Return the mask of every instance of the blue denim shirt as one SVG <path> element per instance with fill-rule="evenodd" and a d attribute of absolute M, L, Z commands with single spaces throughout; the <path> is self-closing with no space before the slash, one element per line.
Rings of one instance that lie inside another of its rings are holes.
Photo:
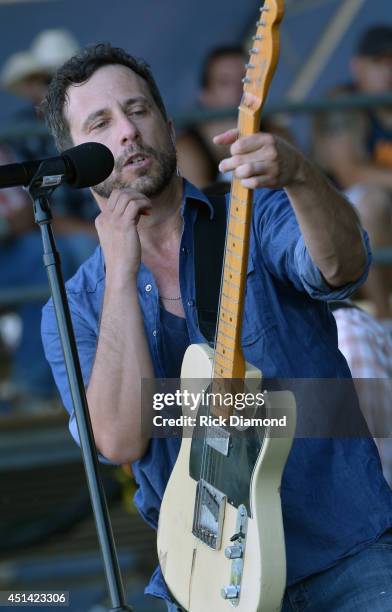
<path fill-rule="evenodd" d="M 326 301 L 348 297 L 362 280 L 338 289 L 331 289 L 309 256 L 291 206 L 284 191 L 257 190 L 254 201 L 242 336 L 244 358 L 261 369 L 266 377 L 317 378 L 346 378 L 350 376 L 347 364 L 338 349 L 336 326 Z M 392 525 L 392 493 L 383 478 L 379 459 L 373 440 L 365 438 L 299 439 L 294 441 L 284 473 L 281 490 L 287 557 L 288 585 L 332 566 L 341 558 L 359 551 Z M 105 285 L 103 251 L 99 248 L 66 285 L 84 379 L 88 383 L 95 356 Z M 160 503 L 179 448 L 179 439 L 153 438 L 144 456 L 132 465 L 138 488 L 134 500 L 142 516 L 153 528 L 157 527 Z M 204 341 L 199 329 L 195 301 L 193 246 L 193 226 L 199 206 L 210 206 L 206 197 L 185 181 L 182 212 L 184 223 L 179 256 L 180 288 L 191 344 Z M 157 378 L 165 377 L 162 348 L 158 290 L 152 273 L 141 263 L 138 279 L 138 291 L 144 319 L 145 329 Z M 50 301 L 44 308 L 42 325 L 43 343 L 65 406 L 70 415 L 70 430 L 76 441 L 78 437 L 53 307 Z M 145 592 L 169 600 L 169 595 L 158 567 Z"/>

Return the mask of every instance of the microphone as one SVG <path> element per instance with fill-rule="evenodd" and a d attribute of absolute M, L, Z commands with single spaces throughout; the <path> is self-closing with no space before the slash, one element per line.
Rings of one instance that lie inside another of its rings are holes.
<path fill-rule="evenodd" d="M 0 189 L 17 186 L 28 186 L 35 175 L 41 163 L 43 164 L 42 169 L 38 178 L 42 181 L 42 186 L 56 186 L 64 182 L 75 188 L 83 188 L 97 185 L 106 179 L 112 172 L 114 165 L 114 159 L 110 150 L 105 146 L 99 143 L 89 142 L 74 147 L 65 151 L 59 156 L 41 160 L 28 161 L 0 166 Z"/>

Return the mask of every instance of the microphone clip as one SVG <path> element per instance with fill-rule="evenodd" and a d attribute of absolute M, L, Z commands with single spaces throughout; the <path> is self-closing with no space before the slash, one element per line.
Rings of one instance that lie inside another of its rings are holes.
<path fill-rule="evenodd" d="M 63 182 L 64 175 L 58 175 L 58 167 L 55 175 L 51 168 L 51 160 L 43 160 L 40 164 L 36 172 L 30 182 L 28 186 L 24 188 L 29 195 L 33 203 L 34 219 L 38 225 L 51 223 L 53 217 L 50 208 L 49 198 L 57 187 Z"/>

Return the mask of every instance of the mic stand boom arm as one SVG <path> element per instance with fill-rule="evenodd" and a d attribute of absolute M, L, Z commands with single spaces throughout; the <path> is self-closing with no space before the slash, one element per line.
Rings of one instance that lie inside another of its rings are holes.
<path fill-rule="evenodd" d="M 52 176 L 44 161 L 40 165 L 30 184 L 26 190 L 33 201 L 35 221 L 39 226 L 43 243 L 43 260 L 46 268 L 60 336 L 71 394 L 76 417 L 82 454 L 101 551 L 103 558 L 106 578 L 112 605 L 111 612 L 132 611 L 125 603 L 124 591 L 104 490 L 99 472 L 98 458 L 90 419 L 84 385 L 71 318 L 61 267 L 60 258 L 55 242 L 51 225 L 52 217 L 48 199 L 61 180 L 61 176 Z"/>

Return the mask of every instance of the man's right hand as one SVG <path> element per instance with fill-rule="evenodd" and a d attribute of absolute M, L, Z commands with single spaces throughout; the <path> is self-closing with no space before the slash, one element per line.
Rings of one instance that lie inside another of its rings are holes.
<path fill-rule="evenodd" d="M 143 194 L 130 188 L 126 190 L 113 190 L 108 200 L 101 204 L 101 212 L 97 217 L 95 222 L 105 260 L 107 280 L 114 279 L 119 282 L 129 282 L 130 278 L 135 278 L 139 269 L 141 258 L 141 246 L 137 226 L 141 214 L 148 214 L 151 209 L 151 201 Z"/>

